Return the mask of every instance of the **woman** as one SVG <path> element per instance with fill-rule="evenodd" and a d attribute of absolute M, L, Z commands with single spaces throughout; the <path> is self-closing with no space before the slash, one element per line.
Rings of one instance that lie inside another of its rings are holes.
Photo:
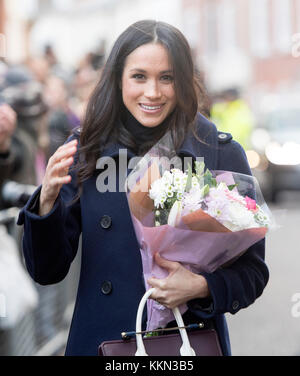
<path fill-rule="evenodd" d="M 171 132 L 179 156 L 204 156 L 206 165 L 210 169 L 229 170 L 251 174 L 243 149 L 226 134 L 219 135 L 214 125 L 198 113 L 198 88 L 189 46 L 183 35 L 175 28 L 165 23 L 152 21 L 140 21 L 129 27 L 118 39 L 113 47 L 103 71 L 102 76 L 89 102 L 85 119 L 79 136 L 75 134 L 67 143 L 59 148 L 50 159 L 42 185 L 21 212 L 18 223 L 25 225 L 24 252 L 27 267 L 33 279 L 42 285 L 59 282 L 65 277 L 77 251 L 79 235 L 82 231 L 82 264 L 76 304 L 66 351 L 66 355 L 96 355 L 98 346 L 102 341 L 120 338 L 120 332 L 134 329 L 138 304 L 145 291 L 140 254 L 129 212 L 125 193 L 120 190 L 101 193 L 97 189 L 97 178 L 102 171 L 97 161 L 101 157 L 114 158 L 118 164 L 119 149 L 126 148 L 128 158 L 143 154 L 163 136 L 167 129 Z M 268 270 L 264 262 L 264 241 L 253 246 L 231 266 L 209 274 L 196 275 L 188 271 L 178 263 L 171 262 L 156 256 L 156 262 L 169 271 L 169 276 L 163 280 L 152 278 L 149 282 L 156 290 L 151 297 L 170 308 L 186 302 L 189 308 L 184 318 L 186 322 L 203 320 L 217 330 L 224 355 L 231 354 L 224 312 L 234 313 L 252 303 L 262 292 L 268 280 Z M 73 165 L 77 166 L 76 172 L 68 169 Z"/>

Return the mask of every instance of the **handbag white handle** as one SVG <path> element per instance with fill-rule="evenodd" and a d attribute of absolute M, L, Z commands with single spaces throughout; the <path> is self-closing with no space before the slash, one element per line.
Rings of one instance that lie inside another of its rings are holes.
<path fill-rule="evenodd" d="M 137 350 L 134 356 L 149 356 L 146 352 L 142 337 L 141 330 L 142 316 L 145 304 L 146 304 L 147 300 L 151 294 L 155 291 L 155 288 L 151 288 L 145 293 L 140 302 L 137 313 L 136 324 L 136 336 Z M 188 336 L 185 328 L 183 328 L 184 326 L 183 320 L 180 312 L 177 306 L 172 310 L 175 317 L 177 324 L 180 329 L 179 329 L 183 344 L 180 349 L 180 356 L 196 356 L 195 352 L 192 348 L 190 344 Z"/>

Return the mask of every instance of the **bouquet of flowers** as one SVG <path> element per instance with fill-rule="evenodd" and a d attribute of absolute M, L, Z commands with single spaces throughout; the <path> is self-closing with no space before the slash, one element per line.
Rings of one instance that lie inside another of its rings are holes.
<path fill-rule="evenodd" d="M 182 160 L 175 155 L 170 136 L 166 135 L 158 144 L 154 146 L 136 166 L 127 179 L 127 198 L 136 235 L 140 246 L 145 284 L 148 290 L 147 280 L 152 276 L 159 278 L 166 278 L 168 273 L 154 262 L 153 256 L 157 252 L 166 259 L 179 262 L 189 270 L 195 273 L 215 271 L 218 267 L 225 267 L 243 254 L 251 245 L 264 238 L 272 222 L 272 216 L 262 196 L 256 179 L 252 176 L 226 171 L 209 171 L 201 158 L 193 163 L 191 160 L 187 161 L 187 168 L 182 168 Z M 148 320 L 146 329 L 150 331 L 160 327 L 165 327 L 168 322 L 172 320 L 172 314 L 169 309 L 152 300 L 148 300 L 147 305 Z M 178 307 L 183 314 L 187 308 L 186 304 Z"/>

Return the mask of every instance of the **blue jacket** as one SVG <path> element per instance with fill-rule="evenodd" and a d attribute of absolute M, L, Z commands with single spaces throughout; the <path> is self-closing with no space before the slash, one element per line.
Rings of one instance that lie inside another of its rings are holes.
<path fill-rule="evenodd" d="M 95 186 L 99 170 L 95 174 L 84 183 L 82 197 L 75 203 L 67 205 L 73 198 L 76 192 L 76 181 L 75 176 L 70 184 L 64 185 L 51 212 L 42 217 L 35 214 L 33 208 L 40 191 L 40 186 L 19 215 L 18 224 L 24 224 L 23 250 L 27 268 L 32 278 L 41 285 L 54 284 L 64 279 L 77 252 L 79 237 L 82 231 L 82 263 L 77 297 L 65 355 L 97 355 L 98 345 L 105 340 L 119 339 L 121 332 L 134 330 L 137 308 L 140 300 L 145 291 L 140 253 L 130 216 L 125 192 L 114 192 L 99 193 Z M 233 314 L 253 303 L 257 297 L 261 295 L 268 280 L 268 270 L 264 262 L 264 239 L 249 248 L 245 254 L 229 266 L 211 273 L 204 273 L 211 293 L 211 299 L 198 299 L 188 302 L 189 311 L 201 319 L 211 319 L 218 333 L 224 355 L 230 355 L 230 342 L 224 313 L 229 312 Z M 240 145 L 232 140 L 231 134 L 219 134 L 215 126 L 199 114 L 197 126 L 199 137 L 206 142 L 201 144 L 191 133 L 187 137 L 177 153 L 183 156 L 187 155 L 192 157 L 203 156 L 207 168 L 211 169 L 228 170 L 251 174 L 244 151 Z M 104 151 L 102 156 L 118 157 L 118 152 L 122 145 L 113 144 Z M 134 155 L 128 151 L 129 158 Z"/>

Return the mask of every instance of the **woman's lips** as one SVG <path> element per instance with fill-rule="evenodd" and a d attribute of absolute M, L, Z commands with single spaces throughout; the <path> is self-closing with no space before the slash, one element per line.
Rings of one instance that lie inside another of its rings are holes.
<path fill-rule="evenodd" d="M 139 105 L 143 112 L 155 114 L 161 111 L 164 105 L 165 104 L 156 104 L 154 105 L 139 103 Z"/>

